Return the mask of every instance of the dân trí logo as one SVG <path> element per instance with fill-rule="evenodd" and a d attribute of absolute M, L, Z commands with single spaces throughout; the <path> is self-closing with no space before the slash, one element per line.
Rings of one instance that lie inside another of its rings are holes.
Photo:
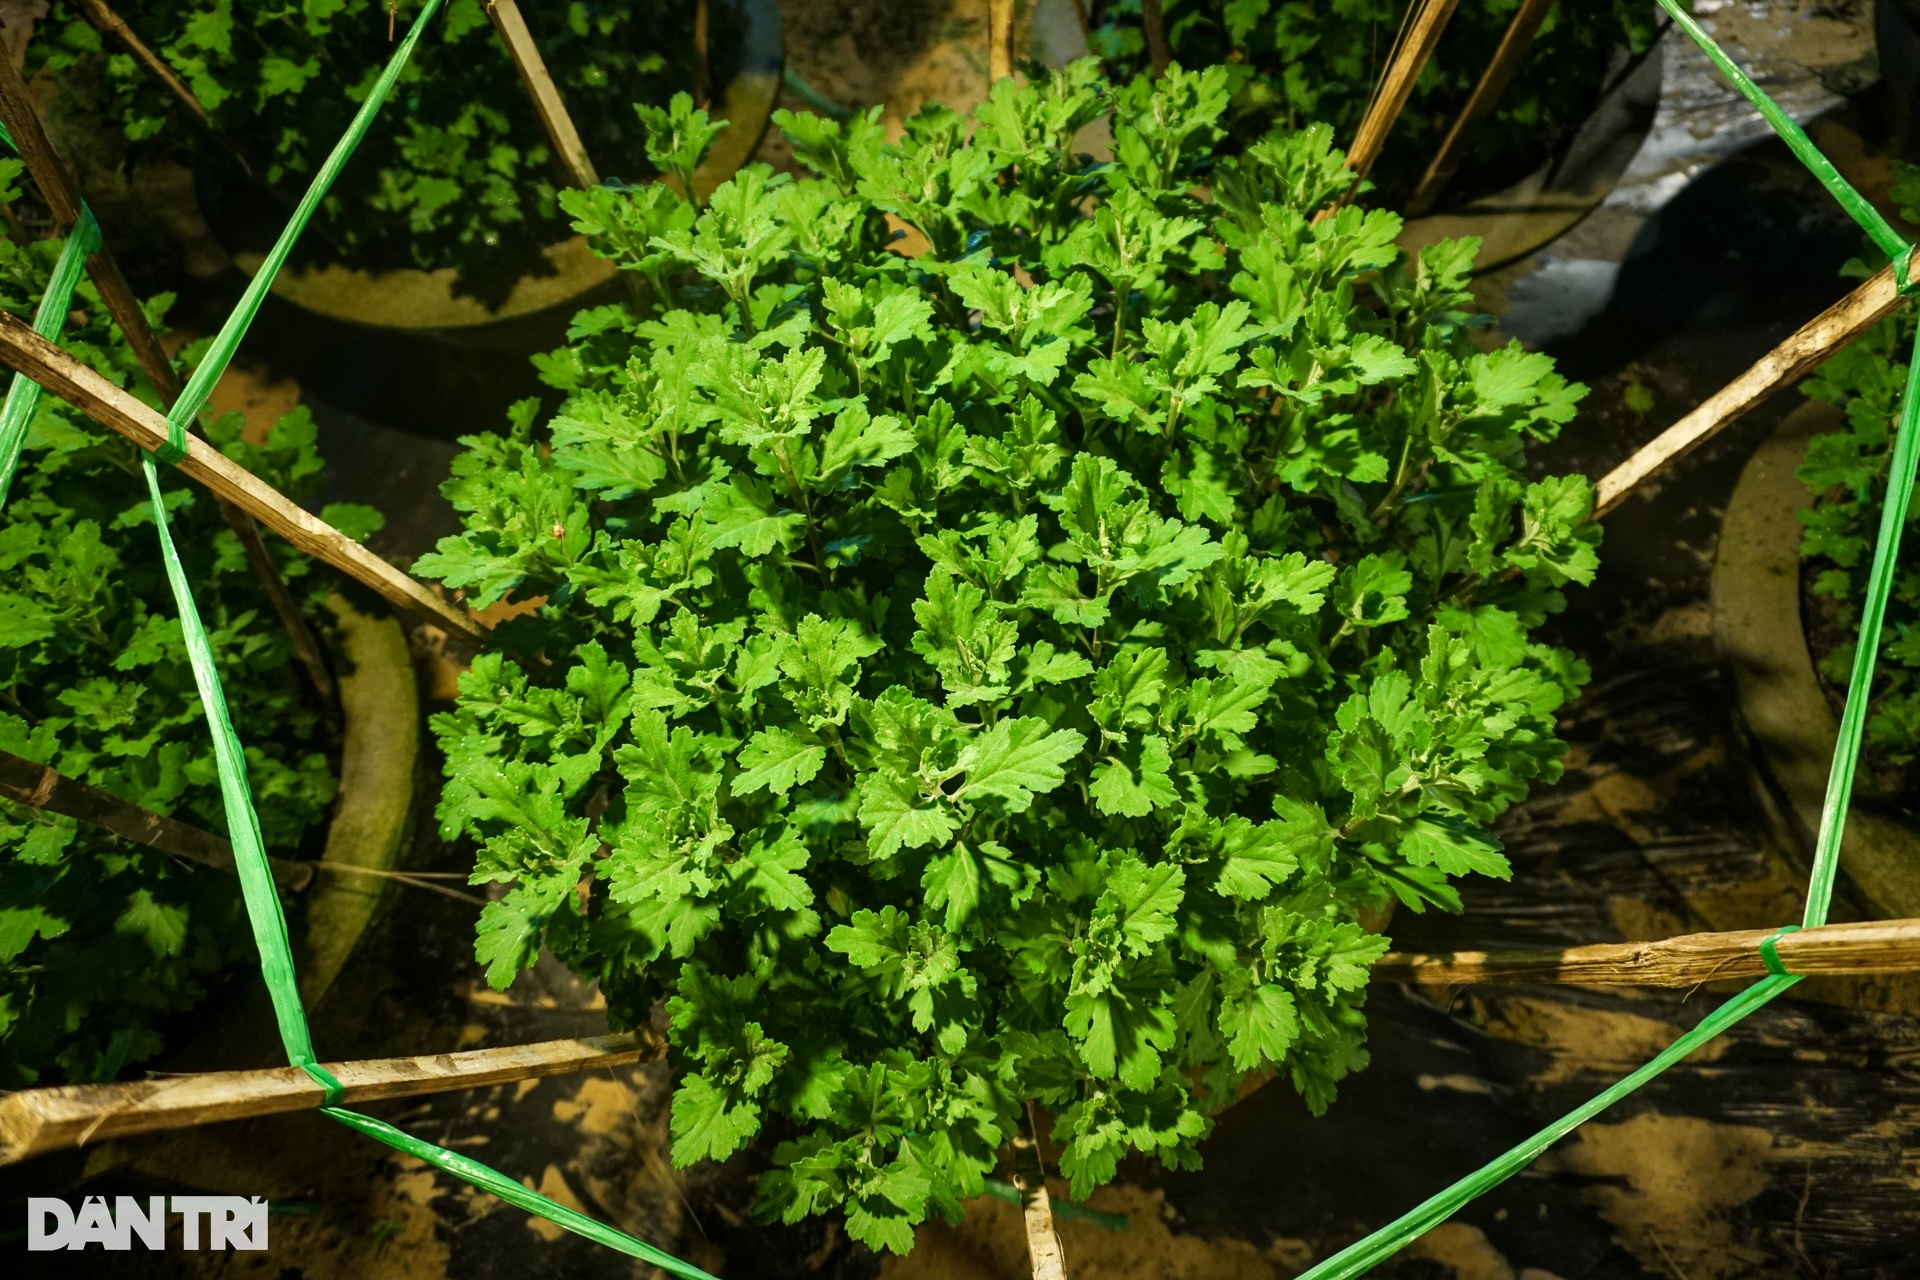
<path fill-rule="evenodd" d="M 62 1198 L 28 1198 L 28 1251 L 83 1250 L 96 1244 L 108 1251 L 131 1251 L 135 1238 L 150 1252 L 167 1249 L 168 1210 L 181 1218 L 181 1247 L 188 1250 L 266 1250 L 269 1242 L 268 1201 L 259 1197 L 190 1195 L 184 1196 L 116 1197 L 111 1208 L 102 1196 L 88 1196 L 77 1210 Z"/>

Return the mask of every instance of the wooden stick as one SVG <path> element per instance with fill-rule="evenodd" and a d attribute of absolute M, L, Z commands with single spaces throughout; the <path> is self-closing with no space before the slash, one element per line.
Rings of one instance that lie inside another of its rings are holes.
<path fill-rule="evenodd" d="M 1617 508 L 1637 485 L 1693 450 L 1785 386 L 1800 379 L 1890 313 L 1900 302 L 1890 264 L 1785 340 L 1744 373 L 1696 407 L 1598 482 L 1593 518 L 1597 519 Z"/>
<path fill-rule="evenodd" d="M 597 187 L 601 182 L 561 96 L 515 0 L 488 0 L 486 9 L 511 58 L 555 151 L 575 187 L 585 190 Z"/>
<path fill-rule="evenodd" d="M 71 817 L 119 837 L 201 865 L 231 873 L 237 868 L 230 843 L 225 838 L 144 808 L 115 795 L 8 752 L 0 751 L 0 795 L 23 805 Z M 484 899 L 433 881 L 441 877 L 336 862 L 292 860 L 268 856 L 267 861 L 275 884 L 286 891 L 306 889 L 316 872 L 369 876 L 390 879 L 474 905 L 484 905 Z"/>
<path fill-rule="evenodd" d="M 1388 953 L 1373 969 L 1374 981 L 1431 985 L 1538 983 L 1685 988 L 1720 979 L 1761 977 L 1768 972 L 1759 945 L 1775 933 L 1774 928 L 1696 934 L 1655 941 L 1589 945 L 1557 950 L 1436 954 Z M 1827 925 L 1781 934 L 1775 948 L 1784 968 L 1794 974 L 1866 974 L 1920 972 L 1920 919 Z"/>
<path fill-rule="evenodd" d="M 1420 74 L 1434 50 L 1459 0 L 1415 0 L 1419 7 L 1412 17 L 1404 39 L 1399 41 L 1380 88 L 1372 100 L 1347 155 L 1347 164 L 1356 174 L 1355 185 L 1371 171 Z"/>
<path fill-rule="evenodd" d="M 1162 0 L 1141 0 L 1142 29 L 1149 56 L 1152 77 L 1158 79 L 1164 75 L 1172 61 L 1166 34 Z"/>
<path fill-rule="evenodd" d="M 1093 31 L 1086 0 L 1072 0 L 1075 15 L 1084 40 L 1090 40 Z"/>
<path fill-rule="evenodd" d="M 1014 0 L 988 0 L 988 87 L 1014 75 Z"/>
<path fill-rule="evenodd" d="M 474 648 L 484 647 L 486 634 L 469 616 L 425 584 L 415 580 L 299 506 L 199 438 L 187 436 L 188 455 L 176 470 L 233 503 L 301 550 L 329 564 L 380 594 L 383 598 Z M 165 417 L 34 332 L 28 323 L 0 311 L 0 361 L 21 372 L 106 427 L 151 452 L 168 437 Z"/>
<path fill-rule="evenodd" d="M 111 36 L 203 126 L 250 178 L 264 183 L 266 170 L 233 138 L 216 125 L 199 99 L 162 58 L 135 33 L 129 25 L 102 0 L 73 0 L 84 19 L 102 33 Z M 286 200 L 286 195 L 272 184 L 267 184 L 276 197 Z"/>
<path fill-rule="evenodd" d="M 133 1082 L 43 1088 L 17 1092 L 0 1099 L 0 1164 L 10 1164 L 43 1152 L 134 1135 L 315 1108 L 323 1104 L 323 1088 L 301 1068 L 206 1073 Z M 446 1054 L 324 1064 L 343 1087 L 341 1104 L 426 1095 L 656 1060 L 664 1053 L 664 1043 L 650 1030 L 631 1033 Z"/>
<path fill-rule="evenodd" d="M 1506 30 L 1497 49 L 1407 203 L 1404 213 L 1409 218 L 1418 217 L 1431 208 L 1464 161 L 1469 144 L 1516 74 L 1555 0 L 1523 0 Z"/>
<path fill-rule="evenodd" d="M 336 740 L 342 730 L 338 691 L 321 646 L 266 548 L 254 520 L 228 501 L 218 500 L 220 513 L 237 538 L 317 695 L 324 724 Z M 0 120 L 14 139 L 42 196 L 56 210 L 73 209 L 73 217 L 60 219 L 69 226 L 79 219 L 82 203 L 78 188 L 47 133 L 18 70 L 0 57 Z M 183 389 L 178 375 L 104 239 L 97 250 L 86 258 L 87 270 L 104 305 L 165 405 L 173 405 Z"/>
<path fill-rule="evenodd" d="M 191 114 L 203 125 L 213 128 L 210 116 L 195 94 L 161 58 L 102 0 L 72 0 L 84 19 L 102 33 L 111 36 Z"/>
<path fill-rule="evenodd" d="M 710 74 L 710 8 L 708 0 L 696 0 L 694 30 L 694 52 L 693 97 L 697 108 L 706 109 L 711 105 Z"/>
<path fill-rule="evenodd" d="M 73 818 L 130 841 L 188 861 L 231 872 L 236 867 L 228 840 L 191 825 L 151 811 L 115 795 L 8 752 L 0 751 L 0 796 L 26 806 Z M 312 880 L 312 864 L 269 858 L 275 883 L 284 889 L 301 890 Z"/>
<path fill-rule="evenodd" d="M 1038 1129 L 1032 1104 L 1028 1102 L 1025 1107 L 1027 1124 L 1013 1137 L 1014 1185 L 1019 1194 L 1033 1280 L 1065 1280 L 1064 1255 L 1055 1226 L 1049 1193 L 1046 1187 L 1038 1140 Z"/>

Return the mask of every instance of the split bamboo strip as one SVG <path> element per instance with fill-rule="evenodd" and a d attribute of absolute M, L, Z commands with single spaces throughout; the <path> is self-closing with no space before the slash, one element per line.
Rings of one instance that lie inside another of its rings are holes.
<path fill-rule="evenodd" d="M 988 88 L 1002 80 L 1014 75 L 1014 0 L 988 0 Z"/>
<path fill-rule="evenodd" d="M 0 795 L 21 805 L 63 815 L 92 825 L 124 839 L 188 861 L 231 872 L 236 868 L 231 847 L 226 839 L 191 825 L 151 811 L 91 785 L 62 775 L 49 767 L 0 750 Z M 312 879 L 311 865 L 271 858 L 270 863 L 275 883 L 285 889 L 302 889 Z"/>
<path fill-rule="evenodd" d="M 1555 0 L 1522 0 L 1489 63 L 1403 210 L 1408 218 L 1419 217 L 1432 207 L 1462 164 L 1469 144 L 1517 73 Z"/>
<path fill-rule="evenodd" d="M 130 26 L 102 0 L 72 0 L 84 19 L 102 33 L 118 40 L 131 56 L 204 126 L 214 128 L 209 114 L 198 98 L 163 59 L 134 32 Z M 236 154 L 236 158 L 251 174 L 254 168 L 245 156 Z"/>
<path fill-rule="evenodd" d="M 228 501 L 217 502 L 224 520 L 235 534 L 315 690 L 327 728 L 336 738 L 341 730 L 338 690 L 320 644 L 271 557 L 252 518 Z M 7 59 L 0 59 L 0 118 L 24 158 L 34 182 L 52 209 L 74 211 L 72 218 L 60 217 L 68 227 L 79 219 L 82 202 L 78 187 L 47 133 L 20 74 Z M 86 258 L 86 267 L 102 302 L 164 404 L 170 406 L 181 396 L 182 382 L 103 237 L 97 250 Z"/>
<path fill-rule="evenodd" d="M 1761 929 L 1732 932 L 1692 934 L 1656 941 L 1596 944 L 1557 950 L 1426 954 L 1389 952 L 1372 970 L 1373 981 L 1425 985 L 1515 984 L 1526 983 L 1687 988 L 1714 980 L 1762 977 L 1769 972 L 1760 948 L 1777 930 Z M 1780 934 L 1774 947 L 1784 969 L 1797 976 L 1920 972 L 1920 919 L 1823 925 Z"/>
<path fill-rule="evenodd" d="M 1615 509 L 1641 483 L 1699 446 L 1779 390 L 1806 375 L 1891 312 L 1900 302 L 1890 264 L 1786 339 L 1744 373 L 1696 407 L 1598 482 L 1593 518 L 1598 519 Z"/>
<path fill-rule="evenodd" d="M 228 839 L 144 808 L 115 795 L 8 752 L 0 751 L 0 796 L 22 805 L 74 818 L 118 837 L 219 871 L 236 872 L 236 862 Z M 317 872 L 386 878 L 474 905 L 485 905 L 480 897 L 432 881 L 445 878 L 464 879 L 454 873 L 410 873 L 338 862 L 267 858 L 275 885 L 286 891 L 304 890 Z"/>
<path fill-rule="evenodd" d="M 1347 163 L 1359 180 L 1365 178 L 1375 163 L 1417 80 L 1438 42 L 1459 0 L 1412 0 L 1419 8 L 1412 14 L 1403 39 L 1397 43 L 1395 54 L 1347 153 Z"/>
<path fill-rule="evenodd" d="M 706 110 L 711 104 L 710 65 L 710 9 L 709 0 L 696 0 L 694 31 L 694 55 L 693 96 L 696 107 Z"/>
<path fill-rule="evenodd" d="M 1162 0 L 1141 0 L 1142 30 L 1149 57 L 1152 77 L 1156 79 L 1164 75 L 1172 61 L 1170 47 L 1167 40 Z"/>
<path fill-rule="evenodd" d="M 324 1102 L 323 1088 L 302 1067 L 204 1073 L 131 1082 L 42 1088 L 13 1093 L 0 1100 L 0 1165 L 15 1163 L 36 1154 L 135 1135 L 316 1108 Z M 382 1099 L 421 1096 L 657 1060 L 664 1052 L 664 1043 L 650 1030 L 622 1034 L 444 1054 L 322 1064 L 341 1085 L 340 1106 Z"/>
<path fill-rule="evenodd" d="M 1023 1224 L 1027 1241 L 1032 1280 L 1065 1280 L 1064 1254 L 1056 1229 L 1050 1194 L 1046 1186 L 1034 1109 L 1030 1101 L 1025 1108 L 1027 1124 L 1014 1133 L 1011 1141 L 1014 1163 L 1014 1183 L 1022 1210 Z"/>
<path fill-rule="evenodd" d="M 442 629 L 462 643 L 477 648 L 486 645 L 485 633 L 464 611 L 299 506 L 197 437 L 187 436 L 188 455 L 176 470 L 207 487 L 217 497 L 227 499 L 301 550 L 329 564 L 372 589 L 393 604 Z M 0 362 L 21 372 L 105 426 L 150 452 L 164 443 L 168 435 L 165 417 L 34 332 L 28 323 L 0 311 Z"/>
<path fill-rule="evenodd" d="M 551 143 L 573 184 L 584 191 L 600 185 L 600 178 L 520 10 L 516 0 L 487 0 L 486 11 L 509 53 Z"/>
<path fill-rule="evenodd" d="M 268 180 L 267 169 L 236 140 L 214 123 L 205 107 L 191 89 L 155 51 L 103 0 L 74 0 L 75 6 L 88 23 L 120 43 L 132 58 L 187 110 L 249 178 L 262 184 L 275 199 L 291 208 L 296 202 L 279 184 Z M 316 227 L 315 231 L 326 237 L 325 228 Z"/>

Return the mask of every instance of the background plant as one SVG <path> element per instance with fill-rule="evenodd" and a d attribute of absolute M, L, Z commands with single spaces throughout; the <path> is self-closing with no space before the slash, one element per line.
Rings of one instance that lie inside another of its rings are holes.
<path fill-rule="evenodd" d="M 1363 908 L 1457 906 L 1451 877 L 1509 872 L 1488 823 L 1561 765 L 1553 712 L 1587 677 L 1573 656 L 1527 636 L 1597 562 L 1583 479 L 1518 477 L 1526 441 L 1552 437 L 1584 393 L 1517 346 L 1477 350 L 1466 282 L 1473 241 L 1400 254 L 1395 214 L 1351 208 L 1310 221 L 1349 179 L 1324 127 L 1265 138 L 1238 160 L 1214 155 L 1229 94 L 1223 68 L 1108 89 L 1089 60 L 1027 89 L 1001 83 L 974 122 L 928 106 L 887 146 L 877 119 L 778 118 L 815 180 L 745 168 L 698 213 L 663 188 L 568 196 L 583 231 L 651 285 L 655 306 L 588 309 L 542 370 L 568 400 L 542 428 L 529 401 L 504 436 L 470 436 L 445 489 L 467 526 L 416 566 L 484 604 L 512 596 L 536 603 L 464 677 L 457 710 L 434 720 L 448 763 L 440 820 L 479 843 L 474 881 L 506 886 L 482 914 L 475 954 L 502 988 L 546 946 L 601 986 L 616 1024 L 644 1023 L 665 996 L 675 1065 L 673 1160 L 723 1159 L 770 1125 L 779 1135 L 759 1212 L 791 1220 L 840 1206 L 856 1239 L 904 1252 L 916 1223 L 977 1193 L 1030 1100 L 1047 1108 L 1076 1197 L 1110 1178 L 1128 1150 L 1189 1167 L 1214 1109 L 1251 1073 L 1283 1074 L 1317 1112 L 1365 1060 L 1363 989 L 1384 942 L 1357 923 Z M 694 161 L 708 129 L 682 99 L 656 144 L 663 166 Z M 1077 131 L 1111 116 L 1115 162 L 1075 153 Z M 894 251 L 901 223 L 927 242 L 917 258 Z"/>
<path fill-rule="evenodd" d="M 1911 309 L 1902 307 L 1828 361 L 1803 386 L 1804 394 L 1844 409 L 1843 429 L 1813 437 L 1797 474 L 1815 500 L 1798 514 L 1806 527 L 1800 551 L 1810 573 L 1809 590 L 1820 606 L 1811 618 L 1816 664 L 1836 699 L 1845 691 L 1854 655 L 1859 613 L 1886 496 L 1892 449 L 1916 325 Z M 1889 596 L 1866 733 L 1868 772 L 1877 786 L 1911 808 L 1920 788 L 1920 632 L 1920 543 L 1914 529 L 1920 506 L 1911 509 L 1902 545 L 1900 567 Z M 1891 199 L 1909 224 L 1920 223 L 1920 168 L 1896 160 Z M 1868 245 L 1862 259 L 1847 263 L 1846 274 L 1863 279 L 1884 262 Z"/>
<path fill-rule="evenodd" d="M 31 428 L 0 529 L 0 748 L 213 832 L 226 831 L 213 754 L 163 570 L 136 448 L 47 395 Z M 0 1086 L 106 1079 L 160 1051 L 164 1019 L 200 1001 L 225 967 L 253 957 L 236 877 L 183 864 L 62 817 L 0 799 Z M 326 812 L 336 787 L 317 719 L 288 641 L 238 543 L 208 496 L 190 485 L 168 484 L 169 519 L 205 619 L 247 761 L 266 841 L 277 853 L 296 853 Z M 322 477 L 312 419 L 300 408 L 281 419 L 262 446 L 243 442 L 239 414 L 207 420 L 207 433 L 228 455 L 296 498 L 311 496 Z M 84 281 L 61 345 L 91 367 L 154 402 L 130 350 Z M 22 239 L 19 224 L 0 245 L 0 308 L 30 318 L 64 242 Z M 310 595 L 325 595 L 326 581 L 305 557 L 271 540 L 285 576 Z M 367 508 L 335 505 L 326 514 L 364 536 L 379 525 Z M 18 160 L 0 161 L 0 204 L 17 201 Z M 146 305 L 158 325 L 172 298 L 163 294 Z"/>
<path fill-rule="evenodd" d="M 1164 0 L 1164 19 L 1173 56 L 1185 65 L 1232 64 L 1237 78 L 1234 113 L 1246 117 L 1239 131 L 1325 122 L 1343 139 L 1353 136 L 1388 57 L 1408 0 Z M 1507 186 L 1546 161 L 1591 110 L 1609 75 L 1617 48 L 1637 55 L 1650 47 L 1656 30 L 1654 5 L 1643 0 L 1587 0 L 1557 4 L 1547 16 L 1518 75 L 1477 134 L 1452 192 L 1483 192 Z M 1521 0 L 1460 4 L 1399 118 L 1373 174 L 1385 198 L 1392 203 L 1410 193 L 1497 47 Z M 1133 74 L 1147 67 L 1139 0 L 1104 0 L 1096 6 L 1092 48 L 1119 74 Z"/>
<path fill-rule="evenodd" d="M 450 0 L 403 74 L 393 98 L 322 208 L 327 235 L 358 264 L 378 268 L 459 266 L 467 289 L 502 294 L 515 276 L 541 265 L 540 250 L 567 234 L 545 134 L 480 0 Z M 186 81 L 220 127 L 268 166 L 268 179 L 301 188 L 340 137 L 391 55 L 387 0 L 309 0 L 237 4 L 232 0 L 116 0 L 115 9 Z M 693 4 L 661 0 L 572 0 L 564 4 L 526 7 L 526 16 L 591 153 L 607 173 L 642 178 L 641 129 L 630 103 L 660 100 L 685 84 L 692 58 Z M 215 165 L 227 164 L 218 146 L 151 77 L 64 4 L 55 1 L 39 51 L 57 78 L 71 78 L 77 65 L 103 74 L 112 100 L 111 112 L 132 140 L 206 154 Z M 420 0 L 399 0 L 392 13 L 400 31 L 420 7 Z"/>

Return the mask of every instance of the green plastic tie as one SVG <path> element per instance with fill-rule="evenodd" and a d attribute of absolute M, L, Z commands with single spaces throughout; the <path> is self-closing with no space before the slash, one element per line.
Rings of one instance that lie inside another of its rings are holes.
<path fill-rule="evenodd" d="M 532 1191 L 484 1165 L 404 1133 L 380 1121 L 335 1106 L 342 1090 L 338 1080 L 317 1063 L 301 1003 L 284 916 L 272 881 L 245 772 L 244 753 L 231 720 L 206 633 L 171 537 L 157 470 L 151 455 L 142 458 L 168 580 L 175 598 L 191 664 L 209 724 L 236 868 L 282 1042 L 291 1064 L 301 1067 L 327 1091 L 321 1110 L 330 1117 L 586 1237 L 652 1263 L 688 1280 L 714 1280 L 705 1272 Z"/>
<path fill-rule="evenodd" d="M 1803 925 L 1810 927 L 1826 924 L 1839 863 L 1846 815 L 1852 793 L 1888 600 L 1899 565 L 1900 544 L 1920 460 L 1920 338 L 1918 334 L 1916 349 L 1910 357 L 1878 535 L 1862 605 L 1859 632 L 1818 832 Z"/>
<path fill-rule="evenodd" d="M 1684 6 L 1685 0 L 1658 0 L 1659 4 L 1696 43 L 1725 77 L 1742 93 L 1805 166 L 1854 219 L 1889 260 L 1898 260 L 1909 246 L 1872 204 L 1853 188 L 1809 138 L 1803 129 L 1734 63 Z"/>
<path fill-rule="evenodd" d="M 232 724 L 212 650 L 171 535 L 165 503 L 152 457 L 143 455 L 142 461 L 166 575 L 176 602 L 189 660 L 210 729 L 225 816 L 243 897 L 283 1046 L 292 1065 L 316 1063 L 298 990 L 284 916 L 272 880 L 247 779 L 244 752 Z"/>
<path fill-rule="evenodd" d="M 317 1063 L 300 1063 L 301 1068 L 324 1090 L 321 1108 L 337 1107 L 344 1095 L 344 1087 L 335 1076 Z"/>
<path fill-rule="evenodd" d="M 590 1240 L 649 1263 L 686 1280 L 716 1280 L 709 1273 L 567 1207 L 560 1205 L 484 1164 L 415 1137 L 384 1122 L 350 1110 L 328 1107 L 323 1113 L 369 1137 L 423 1161 L 505 1201 L 551 1221 Z"/>
<path fill-rule="evenodd" d="M 336 1106 L 344 1091 L 339 1081 L 317 1062 L 300 997 L 284 916 L 274 888 L 247 779 L 243 748 L 233 727 L 208 638 L 171 536 L 155 460 L 175 461 L 184 456 L 185 425 L 192 422 L 228 362 L 298 234 L 365 133 L 441 0 L 429 0 L 349 129 L 329 159 L 170 414 L 168 440 L 142 459 L 167 577 L 176 602 L 194 676 L 208 720 L 235 863 L 280 1036 L 290 1063 L 303 1069 L 324 1088 L 322 1114 L 593 1241 L 648 1262 L 685 1280 L 715 1280 L 708 1273 L 541 1195 L 481 1163 L 407 1134 L 384 1122 Z"/>
<path fill-rule="evenodd" d="M 1785 934 L 1801 930 L 1803 926 L 1794 924 L 1788 924 L 1781 927 L 1759 944 L 1759 951 L 1768 973 L 1778 977 L 1792 977 L 1777 953 L 1777 943 Z"/>
<path fill-rule="evenodd" d="M 72 298 L 85 269 L 85 258 L 100 247 L 100 233 L 90 209 L 82 205 L 80 218 L 69 234 L 35 314 L 33 331 L 51 342 L 59 337 L 70 309 Z M 42 399 L 42 387 L 23 373 L 15 373 L 0 412 L 0 509 L 4 509 L 29 428 Z"/>
<path fill-rule="evenodd" d="M 229 316 L 167 416 L 168 440 L 151 452 L 161 460 L 176 465 L 186 457 L 186 435 L 231 360 L 298 239 L 371 126 L 406 65 L 442 0 L 427 0 L 387 66 L 320 170 Z"/>

